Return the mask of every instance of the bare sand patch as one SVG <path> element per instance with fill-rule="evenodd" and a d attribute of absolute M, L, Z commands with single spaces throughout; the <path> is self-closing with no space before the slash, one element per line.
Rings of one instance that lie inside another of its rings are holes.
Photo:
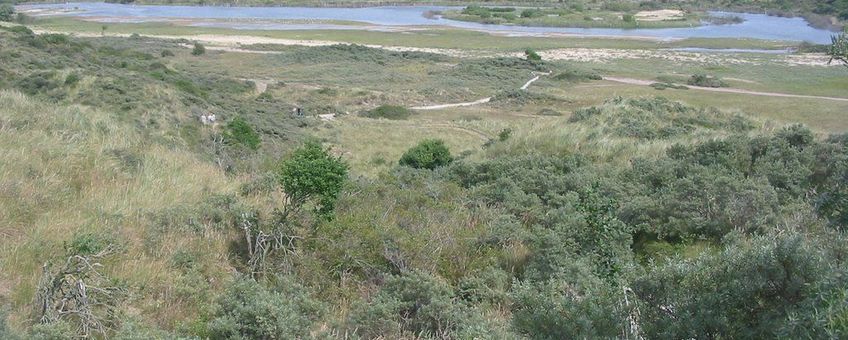
<path fill-rule="evenodd" d="M 644 11 L 640 11 L 633 16 L 639 21 L 657 22 L 660 21 L 685 20 L 685 12 L 681 10 L 663 9 L 664 10 Z"/>

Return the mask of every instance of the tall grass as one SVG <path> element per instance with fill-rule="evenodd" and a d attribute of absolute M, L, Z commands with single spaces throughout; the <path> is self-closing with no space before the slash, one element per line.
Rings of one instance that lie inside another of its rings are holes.
<path fill-rule="evenodd" d="M 213 194 L 233 191 L 235 186 L 219 169 L 178 148 L 170 148 L 147 141 L 138 131 L 107 113 L 78 106 L 64 107 L 41 103 L 16 92 L 0 91 L 0 237 L 0 299 L 8 294 L 13 308 L 12 325 L 26 325 L 29 307 L 43 263 L 64 261 L 64 244 L 80 233 L 114 236 L 123 252 L 107 264 L 104 271 L 131 287 L 139 287 L 144 297 L 139 314 L 166 322 L 183 320 L 197 312 L 197 307 L 178 299 L 166 298 L 174 289 L 180 275 L 167 265 L 176 250 L 213 249 L 209 254 L 226 254 L 224 235 L 209 233 L 202 235 L 167 231 L 167 242 L 159 242 L 160 247 L 145 247 L 145 240 L 153 227 L 150 216 L 175 206 L 195 204 Z M 226 258 L 209 259 L 218 272 L 226 270 Z"/>

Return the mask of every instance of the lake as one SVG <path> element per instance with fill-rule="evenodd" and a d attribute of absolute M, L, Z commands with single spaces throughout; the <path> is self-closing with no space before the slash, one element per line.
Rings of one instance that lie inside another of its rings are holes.
<path fill-rule="evenodd" d="M 40 10 L 45 14 L 82 17 L 105 22 L 145 22 L 169 20 L 199 20 L 188 25 L 224 27 L 240 29 L 289 30 L 318 29 L 363 29 L 367 27 L 327 23 L 288 23 L 275 21 L 286 20 L 352 21 L 368 24 L 367 29 L 387 29 L 412 26 L 442 26 L 509 35 L 527 36 L 555 34 L 618 37 L 643 37 L 669 40 L 687 38 L 743 38 L 786 41 L 806 41 L 816 43 L 829 43 L 832 32 L 811 27 L 803 18 L 787 18 L 757 14 L 713 12 L 714 15 L 735 15 L 743 18 L 745 22 L 728 25 L 708 25 L 684 28 L 638 29 L 532 27 L 501 25 L 491 25 L 436 18 L 425 18 L 424 12 L 454 9 L 458 7 L 430 6 L 405 6 L 350 8 L 266 7 L 178 6 L 128 5 L 101 3 L 66 3 L 62 4 L 41 4 L 16 6 L 20 11 L 31 11 L 36 16 Z"/>

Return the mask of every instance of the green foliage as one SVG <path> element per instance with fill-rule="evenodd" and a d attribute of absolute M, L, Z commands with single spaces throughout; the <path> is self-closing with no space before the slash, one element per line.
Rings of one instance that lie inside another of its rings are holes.
<path fill-rule="evenodd" d="M 200 43 L 194 43 L 193 48 L 191 54 L 195 56 L 199 56 L 205 54 L 206 51 L 205 46 Z"/>
<path fill-rule="evenodd" d="M 391 105 L 381 105 L 371 110 L 363 112 L 360 115 L 364 117 L 375 119 L 404 120 L 416 113 L 411 110 L 401 106 Z"/>
<path fill-rule="evenodd" d="M 615 289 L 593 278 L 587 273 L 580 273 L 579 268 L 575 268 L 579 272 L 568 272 L 540 282 L 523 282 L 518 284 L 511 295 L 514 301 L 513 314 L 513 325 L 521 333 L 533 339 L 575 339 L 626 338 L 622 331 L 627 323 L 627 311 L 620 304 L 623 298 Z"/>
<path fill-rule="evenodd" d="M 174 55 L 174 53 L 170 50 L 169 50 L 165 49 L 167 50 L 162 50 L 162 53 L 161 51 L 160 56 L 164 58 L 169 57 L 173 57 Z"/>
<path fill-rule="evenodd" d="M 442 140 L 434 139 L 421 141 L 420 143 L 406 151 L 401 157 L 399 161 L 399 165 L 407 166 L 418 169 L 430 169 L 430 170 L 450 164 L 453 160 L 449 150 Z"/>
<path fill-rule="evenodd" d="M 626 22 L 627 23 L 635 23 L 636 21 L 635 16 L 631 14 L 623 14 L 622 17 L 622 21 Z"/>
<path fill-rule="evenodd" d="M 73 86 L 80 82 L 80 76 L 76 73 L 71 73 L 66 76 L 64 83 L 67 86 Z"/>
<path fill-rule="evenodd" d="M 803 316 L 808 313 L 822 314 L 809 308 L 820 303 L 821 293 L 828 297 L 832 289 L 844 290 L 846 280 L 842 261 L 830 262 L 821 257 L 836 246 L 833 241 L 808 239 L 794 231 L 784 231 L 779 234 L 759 237 L 748 240 L 736 240 L 720 253 L 703 255 L 694 261 L 676 260 L 660 267 L 635 282 L 634 291 L 644 302 L 641 314 L 646 337 L 655 338 L 687 338 L 707 335 L 722 338 L 773 338 L 787 336 L 794 338 L 830 338 L 826 335 L 836 330 L 825 320 L 819 320 L 813 315 Z"/>
<path fill-rule="evenodd" d="M 354 312 L 351 321 L 352 327 L 360 335 L 367 338 L 373 338 L 381 336 L 398 337 L 405 335 L 413 335 L 436 338 L 444 338 L 457 329 L 464 318 L 462 306 L 456 303 L 451 286 L 442 279 L 420 271 L 413 271 L 398 275 L 390 276 L 375 297 L 366 304 L 358 306 Z"/>
<path fill-rule="evenodd" d="M 14 19 L 15 13 L 13 5 L 7 3 L 3 3 L 1 4 L 0 5 L 0 21 L 3 21 L 10 22 Z"/>
<path fill-rule="evenodd" d="M 602 79 L 601 75 L 595 72 L 591 71 L 586 71 L 574 68 L 569 68 L 564 71 L 553 76 L 552 78 L 559 81 L 563 81 L 571 83 L 574 83 L 592 80 L 600 80 Z"/>
<path fill-rule="evenodd" d="M 240 117 L 236 117 L 226 125 L 224 136 L 227 142 L 233 145 L 240 145 L 252 150 L 257 150 L 259 147 L 261 142 L 259 134 L 255 131 L 247 121 Z"/>
<path fill-rule="evenodd" d="M 848 67 L 848 33 L 844 32 L 838 35 L 834 35 L 832 38 L 832 43 L 828 51 L 828 54 L 831 58 L 829 62 L 836 61 L 843 64 L 844 66 Z M 846 5 L 846 13 L 848 13 L 848 5 Z"/>
<path fill-rule="evenodd" d="M 687 84 L 692 86 L 709 87 L 716 88 L 721 87 L 725 87 L 729 86 L 718 77 L 703 75 L 705 74 L 696 74 L 691 76 L 687 82 Z"/>
<path fill-rule="evenodd" d="M 113 241 L 107 236 L 100 233 L 82 233 L 74 236 L 72 240 L 65 244 L 66 252 L 71 255 L 89 256 L 100 252 L 107 248 Z"/>
<path fill-rule="evenodd" d="M 287 198 L 287 205 L 294 209 L 298 209 L 308 202 L 312 202 L 315 206 L 315 211 L 321 214 L 330 214 L 334 209 L 335 203 L 347 178 L 348 167 L 340 158 L 334 157 L 317 142 L 308 142 L 303 146 L 296 150 L 286 159 L 282 162 L 279 172 L 279 179 Z"/>
<path fill-rule="evenodd" d="M 278 282 L 273 283 L 274 289 L 270 289 L 250 279 L 240 278 L 229 285 L 223 295 L 219 298 L 217 308 L 208 324 L 208 330 L 211 338 L 220 339 L 290 339 L 307 337 L 312 329 L 314 324 L 324 312 L 324 306 L 310 296 L 307 289 L 285 277 L 277 277 Z"/>
<path fill-rule="evenodd" d="M 526 60 L 531 61 L 541 61 L 542 59 L 541 57 L 535 50 L 531 49 L 526 49 L 524 53 L 525 53 L 525 56 Z"/>

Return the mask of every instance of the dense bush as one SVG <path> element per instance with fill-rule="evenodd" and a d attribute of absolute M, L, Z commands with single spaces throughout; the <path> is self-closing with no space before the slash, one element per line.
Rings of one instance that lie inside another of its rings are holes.
<path fill-rule="evenodd" d="M 430 170 L 450 164 L 453 160 L 449 150 L 442 140 L 433 139 L 423 141 L 406 151 L 399 160 L 399 164 L 401 165 L 419 169 L 430 169 Z"/>
<path fill-rule="evenodd" d="M 447 337 L 458 328 L 464 319 L 463 307 L 455 301 L 454 294 L 450 285 L 442 279 L 421 271 L 413 271 L 404 274 L 389 277 L 374 298 L 366 304 L 360 305 L 354 311 L 351 323 L 358 334 L 368 338 L 373 338 L 382 336 L 399 337 L 406 335 L 422 336 L 428 338 L 443 338 Z"/>
<path fill-rule="evenodd" d="M 307 289 L 284 277 L 278 277 L 276 282 L 271 284 L 272 289 L 250 279 L 240 278 L 233 282 L 219 299 L 217 309 L 208 324 L 208 330 L 211 338 L 220 339 L 284 339 L 303 338 L 309 335 L 314 323 L 323 314 L 324 306 L 310 296 Z"/>
<path fill-rule="evenodd" d="M 200 43 L 194 43 L 193 48 L 191 54 L 195 56 L 197 56 L 205 54 L 206 50 L 205 46 Z"/>
<path fill-rule="evenodd" d="M 13 20 L 15 15 L 14 7 L 10 4 L 4 3 L 0 5 L 0 21 L 4 21 L 9 22 Z"/>
<path fill-rule="evenodd" d="M 332 212 L 347 176 L 347 165 L 338 158 L 333 156 L 319 144 L 314 142 L 309 142 L 293 152 L 291 156 L 284 160 L 281 164 L 278 177 L 286 195 L 286 209 L 298 209 L 307 203 L 314 203 L 315 211 L 321 214 L 328 214 Z"/>
<path fill-rule="evenodd" d="M 237 117 L 229 122 L 226 126 L 224 135 L 227 142 L 233 145 L 240 145 L 248 148 L 252 150 L 258 150 L 261 141 L 259 136 L 254 130 L 247 121 L 240 117 Z"/>
<path fill-rule="evenodd" d="M 525 53 L 525 56 L 526 60 L 531 61 L 540 61 L 543 59 L 542 58 L 535 50 L 531 49 L 526 49 L 524 53 Z"/>

